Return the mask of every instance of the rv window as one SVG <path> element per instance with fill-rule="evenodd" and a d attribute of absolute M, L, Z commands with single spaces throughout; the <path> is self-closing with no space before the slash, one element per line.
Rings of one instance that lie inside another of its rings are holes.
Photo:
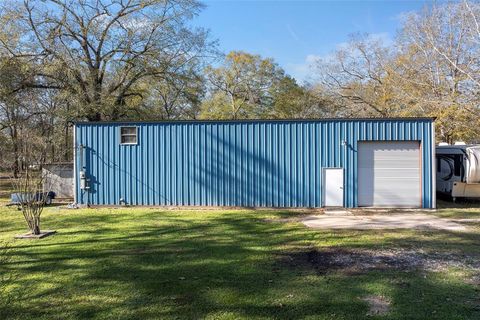
<path fill-rule="evenodd" d="M 123 144 L 137 144 L 137 127 L 120 127 L 120 143 Z"/>
<path fill-rule="evenodd" d="M 459 176 L 461 175 L 462 159 L 462 155 L 455 155 L 454 158 L 454 174 L 455 176 Z"/>

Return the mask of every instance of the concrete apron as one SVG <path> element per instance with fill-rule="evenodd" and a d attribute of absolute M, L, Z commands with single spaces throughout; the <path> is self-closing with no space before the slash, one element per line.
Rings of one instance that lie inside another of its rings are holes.
<path fill-rule="evenodd" d="M 354 214 L 350 211 L 344 208 L 338 207 L 340 208 L 336 208 L 334 207 L 332 208 L 325 208 L 324 211 L 324 215 L 331 216 L 350 216 Z"/>
<path fill-rule="evenodd" d="M 340 211 L 333 214 L 327 214 L 328 209 L 323 216 L 311 215 L 304 218 L 301 222 L 308 227 L 319 229 L 356 229 L 360 230 L 377 229 L 430 229 L 454 231 L 465 231 L 470 228 L 447 219 L 442 219 L 432 215 L 416 213 L 399 214 L 367 215 L 354 215 L 350 212 L 342 215 Z"/>

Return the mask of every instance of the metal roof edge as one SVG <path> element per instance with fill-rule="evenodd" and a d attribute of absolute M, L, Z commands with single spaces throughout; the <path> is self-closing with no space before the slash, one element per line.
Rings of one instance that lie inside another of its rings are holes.
<path fill-rule="evenodd" d="M 316 122 L 339 121 L 345 122 L 350 121 L 416 121 L 414 120 L 430 121 L 434 122 L 437 117 L 364 117 L 362 118 L 319 118 L 297 119 L 236 119 L 214 120 L 203 119 L 181 120 L 129 120 L 107 121 L 73 121 L 74 125 L 80 124 L 131 124 L 138 123 L 136 124 L 149 123 L 155 124 L 179 123 L 238 123 L 261 122 Z"/>

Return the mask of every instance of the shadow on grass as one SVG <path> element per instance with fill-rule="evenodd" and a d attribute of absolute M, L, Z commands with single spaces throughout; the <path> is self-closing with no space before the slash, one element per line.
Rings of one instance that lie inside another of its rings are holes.
<path fill-rule="evenodd" d="M 392 301 L 391 319 L 418 319 L 431 318 L 433 309 L 444 319 L 476 317 L 480 314 L 464 302 L 476 293 L 473 288 L 455 279 L 443 279 L 436 274 L 419 271 L 403 272 L 397 270 L 373 271 L 357 275 L 351 275 L 336 271 L 326 274 L 318 274 L 314 268 L 279 267 L 278 256 L 291 248 L 320 247 L 328 243 L 349 247 L 373 247 L 381 243 L 378 232 L 321 232 L 309 230 L 298 224 L 264 223 L 255 213 L 206 215 L 190 213 L 186 218 L 179 212 L 150 212 L 129 216 L 124 212 L 90 215 L 64 215 L 60 224 L 67 228 L 82 223 L 89 228 L 62 232 L 48 241 L 35 243 L 19 242 L 11 249 L 12 259 L 7 267 L 22 275 L 17 282 L 19 286 L 38 281 L 42 284 L 2 311 L 6 317 L 31 318 L 109 318 L 123 319 L 174 318 L 304 318 L 367 319 L 368 306 L 359 298 L 373 293 L 388 295 Z M 422 238 L 422 247 L 433 250 L 456 250 L 458 241 L 475 255 L 479 251 L 472 246 L 480 240 L 476 234 L 466 234 L 432 232 Z M 405 237 L 395 237 L 393 231 L 383 244 L 387 246 L 409 247 L 419 245 L 414 232 Z M 91 226 L 104 226 L 102 231 Z M 359 240 L 350 238 L 359 234 Z"/>

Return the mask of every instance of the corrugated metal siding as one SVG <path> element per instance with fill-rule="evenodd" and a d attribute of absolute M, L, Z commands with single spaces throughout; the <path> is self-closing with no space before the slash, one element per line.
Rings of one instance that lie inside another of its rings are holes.
<path fill-rule="evenodd" d="M 357 207 L 357 142 L 363 140 L 419 140 L 422 146 L 422 207 L 429 208 L 434 206 L 432 182 L 432 121 L 427 119 L 415 120 L 388 120 L 273 121 L 201 122 L 117 123 L 77 123 L 76 128 L 76 146 L 85 145 L 84 164 L 91 186 L 90 192 L 80 191 L 77 173 L 76 198 L 79 204 L 118 205 L 122 197 L 130 205 L 285 207 L 322 207 L 322 167 L 345 167 L 345 207 Z M 119 145 L 119 128 L 123 125 L 138 125 L 138 145 Z M 76 171 L 80 169 L 80 152 L 76 152 Z"/>

